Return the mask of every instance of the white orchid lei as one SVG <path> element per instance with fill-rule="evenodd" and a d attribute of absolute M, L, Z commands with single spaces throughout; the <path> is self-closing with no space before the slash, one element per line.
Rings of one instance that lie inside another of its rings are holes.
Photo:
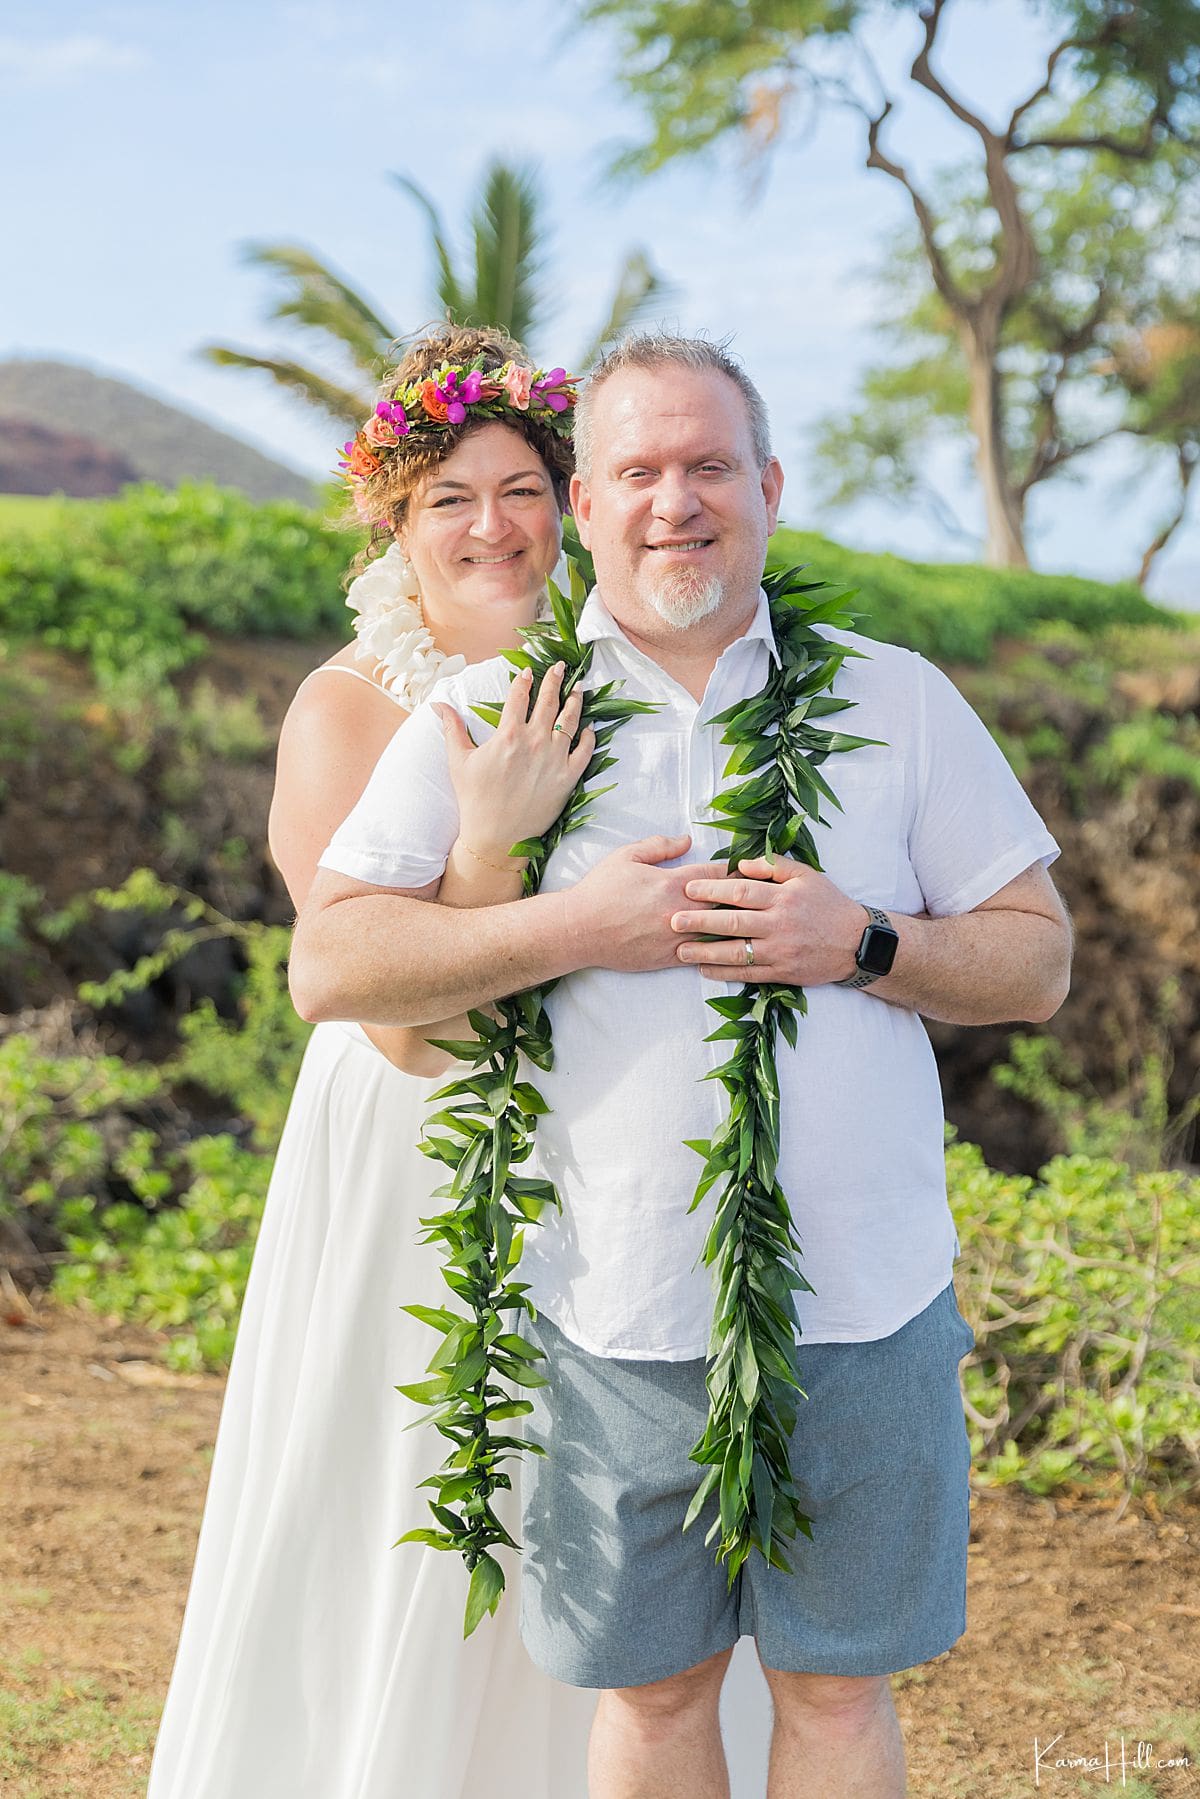
<path fill-rule="evenodd" d="M 349 585 L 345 603 L 356 615 L 352 624 L 357 640 L 356 659 L 373 663 L 381 669 L 381 683 L 398 703 L 410 711 L 425 698 L 439 679 L 458 673 L 468 665 L 463 654 L 450 655 L 439 649 L 424 619 L 416 575 L 400 544 L 394 543 Z"/>

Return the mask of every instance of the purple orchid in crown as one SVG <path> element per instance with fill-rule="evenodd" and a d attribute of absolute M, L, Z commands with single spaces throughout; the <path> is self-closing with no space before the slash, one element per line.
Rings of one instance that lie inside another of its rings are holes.
<path fill-rule="evenodd" d="M 465 420 L 467 406 L 478 402 L 481 396 L 482 378 L 480 372 L 472 370 L 461 381 L 457 370 L 451 370 L 436 388 L 436 397 L 446 405 L 446 418 L 448 423 L 457 424 Z"/>
<path fill-rule="evenodd" d="M 396 402 L 379 401 L 375 410 L 378 417 L 391 424 L 398 436 L 407 435 L 411 429 L 403 406 Z"/>
<path fill-rule="evenodd" d="M 573 393 L 559 391 L 560 387 L 568 385 L 567 371 L 563 368 L 558 367 L 547 372 L 540 380 L 535 382 L 531 389 L 531 402 L 544 407 L 555 413 L 560 413 L 568 409 L 574 398 Z"/>

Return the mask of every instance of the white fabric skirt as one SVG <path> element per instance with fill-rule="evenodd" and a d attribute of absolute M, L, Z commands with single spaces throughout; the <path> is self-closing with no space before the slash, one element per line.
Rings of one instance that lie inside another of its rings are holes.
<path fill-rule="evenodd" d="M 421 1412 L 394 1388 L 422 1378 L 439 1337 L 399 1308 L 406 1303 L 453 1304 L 434 1246 L 418 1245 L 419 1218 L 444 1208 L 429 1197 L 448 1172 L 416 1149 L 433 1082 L 392 1068 L 355 1025 L 322 1024 L 311 1035 L 278 1152 L 239 1325 L 178 1651 L 153 1758 L 147 1799 L 460 1799 L 481 1791 L 493 1799 L 586 1799 L 586 1739 L 596 1695 L 554 1683 L 532 1665 L 518 1638 L 519 1559 L 501 1549 L 509 1585 L 496 1615 L 461 1637 L 468 1576 L 460 1557 L 416 1544 L 391 1547 L 408 1528 L 434 1523 L 417 1483 L 438 1468 L 449 1447 L 433 1428 L 404 1430 Z M 515 1492 L 498 1496 L 498 1514 L 520 1542 L 517 1464 L 509 1463 Z"/>

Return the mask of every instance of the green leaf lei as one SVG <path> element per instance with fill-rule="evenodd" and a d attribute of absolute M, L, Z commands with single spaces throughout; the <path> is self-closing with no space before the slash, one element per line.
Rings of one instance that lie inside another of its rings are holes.
<path fill-rule="evenodd" d="M 498 1542 L 517 1547 L 491 1507 L 492 1494 L 513 1484 L 501 1464 L 522 1452 L 544 1453 L 540 1445 L 494 1431 L 494 1425 L 530 1412 L 531 1401 L 510 1397 L 504 1382 L 527 1388 L 547 1384 L 532 1365 L 544 1352 L 502 1325 L 504 1310 L 537 1313 L 526 1297 L 527 1285 L 511 1279 L 521 1256 L 524 1225 L 537 1223 L 547 1202 L 562 1206 L 553 1182 L 512 1172 L 531 1156 L 537 1117 L 549 1108 L 535 1086 L 518 1078 L 520 1053 L 542 1070 L 552 1064 L 551 1031 L 544 1003 L 556 981 L 495 1002 L 495 1018 L 480 1010 L 468 1013 L 474 1041 L 430 1040 L 472 1068 L 433 1095 L 445 1104 L 428 1119 L 420 1149 L 453 1169 L 453 1178 L 433 1195 L 453 1201 L 451 1210 L 424 1220 L 422 1241 L 442 1244 L 444 1280 L 471 1309 L 465 1317 L 443 1308 L 410 1306 L 402 1308 L 442 1333 L 443 1340 L 428 1365 L 429 1379 L 397 1390 L 432 1409 L 432 1422 L 455 1446 L 437 1473 L 421 1484 L 437 1490 L 429 1507 L 440 1528 L 409 1531 L 397 1542 L 416 1541 L 462 1554 L 470 1574 L 463 1636 L 469 1636 L 486 1612 L 494 1614 L 505 1585 L 502 1566 L 488 1551 Z M 536 892 L 548 859 L 563 836 L 587 821 L 589 803 L 608 790 L 587 785 L 617 760 L 604 752 L 619 724 L 635 713 L 656 710 L 654 703 L 619 698 L 614 682 L 585 693 L 579 726 L 595 729 L 595 753 L 555 823 L 540 837 L 514 845 L 512 853 L 528 857 L 522 883 L 526 896 Z M 523 630 L 524 648 L 503 652 L 513 667 L 533 670 L 532 696 L 555 661 L 564 661 L 563 700 L 587 676 L 595 646 L 578 642 L 575 624 L 587 594 L 583 576 L 572 562 L 569 599 L 549 582 L 553 618 Z M 481 703 L 471 709 L 495 726 L 501 705 Z"/>
<path fill-rule="evenodd" d="M 437 1489 L 429 1506 L 440 1528 L 409 1531 L 402 1539 L 461 1553 L 471 1573 L 463 1635 L 497 1606 L 506 1583 L 492 1545 L 516 1546 L 491 1508 L 492 1493 L 512 1486 L 501 1462 L 541 1445 L 492 1431 L 495 1423 L 532 1411 L 531 1401 L 510 1398 L 504 1381 L 528 1388 L 547 1383 L 532 1365 L 543 1352 L 503 1326 L 503 1310 L 536 1313 L 515 1273 L 526 1223 L 537 1223 L 547 1201 L 562 1206 L 552 1182 L 511 1172 L 532 1154 L 537 1117 L 548 1108 L 535 1087 L 517 1078 L 519 1053 L 544 1070 L 552 1065 L 551 1031 L 544 1005 L 553 983 L 496 1002 L 497 1018 L 471 1011 L 472 1041 L 433 1040 L 472 1070 L 439 1090 L 421 1149 L 453 1170 L 453 1178 L 435 1194 L 455 1202 L 449 1211 L 423 1221 L 423 1241 L 443 1244 L 445 1282 L 471 1307 L 469 1316 L 419 1305 L 403 1308 L 443 1334 L 425 1381 L 397 1389 L 432 1410 L 432 1422 L 455 1445 L 439 1472 L 421 1484 Z M 690 1210 L 725 1178 L 702 1257 L 715 1271 L 716 1298 L 707 1379 L 710 1407 L 706 1431 L 690 1455 L 706 1467 L 682 1527 L 692 1525 L 715 1490 L 720 1509 L 706 1540 L 720 1536 L 717 1560 L 727 1560 L 730 1586 L 752 1547 L 786 1570 L 780 1540 L 811 1532 L 790 1472 L 787 1447 L 797 1417 L 792 1395 L 799 1391 L 794 1290 L 813 1290 L 792 1261 L 800 1251 L 786 1198 L 775 1178 L 779 1147 L 779 1089 L 775 1062 L 776 1030 L 796 1046 L 796 1013 L 807 1011 L 800 988 L 748 984 L 739 995 L 707 1001 L 723 1020 L 707 1040 L 733 1040 L 731 1058 L 705 1078 L 720 1079 L 730 1096 L 729 1112 L 713 1139 L 689 1142 L 705 1163 Z M 828 583 L 800 581 L 791 569 L 764 581 L 780 660 L 759 693 L 719 714 L 723 742 L 734 746 L 723 774 L 744 777 L 713 801 L 732 874 L 741 858 L 787 854 L 821 868 L 807 818 L 819 822 L 819 800 L 839 801 L 818 771 L 828 754 L 880 742 L 827 730 L 812 722 L 855 703 L 826 695 L 844 659 L 864 653 L 825 639 L 816 624 L 851 630 L 858 617 L 844 610 L 851 591 L 806 603 Z M 596 729 L 596 752 L 558 819 L 543 836 L 512 847 L 528 859 L 522 886 L 531 895 L 561 837 L 584 822 L 598 791 L 586 783 L 617 760 L 603 752 L 621 721 L 655 704 L 621 699 L 610 682 L 586 695 L 580 725 Z M 570 602 L 550 584 L 554 620 L 526 629 L 523 649 L 504 652 L 514 667 L 532 667 L 534 693 L 554 661 L 565 661 L 564 696 L 585 677 L 594 646 L 579 643 L 575 626 L 587 591 L 572 565 Z M 500 704 L 479 704 L 472 710 L 495 725 Z"/>

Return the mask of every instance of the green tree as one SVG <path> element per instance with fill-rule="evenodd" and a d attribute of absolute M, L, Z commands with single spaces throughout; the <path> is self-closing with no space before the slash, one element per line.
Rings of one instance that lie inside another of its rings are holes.
<path fill-rule="evenodd" d="M 539 331 L 548 308 L 544 278 L 548 255 L 544 200 L 534 170 L 495 162 L 487 169 L 468 222 L 470 255 L 461 260 L 435 201 L 409 176 L 394 173 L 392 180 L 424 213 L 436 275 L 432 298 L 438 310 L 457 322 L 500 326 L 525 343 Z M 404 333 L 315 253 L 294 245 L 251 244 L 244 251 L 245 261 L 279 279 L 283 289 L 270 314 L 272 320 L 315 336 L 331 359 L 327 373 L 285 354 L 261 355 L 222 344 L 208 344 L 200 353 L 220 366 L 263 372 L 346 427 L 356 424 L 369 409 L 392 346 Z M 602 343 L 633 323 L 665 295 L 669 288 L 642 251 L 634 250 L 622 262 L 607 313 L 597 333 L 573 367 L 580 373 L 594 360 Z"/>
<path fill-rule="evenodd" d="M 1010 504 L 1024 534 L 1027 500 L 1038 485 L 1072 471 L 1089 452 L 1124 435 L 1148 446 L 1143 466 L 1157 478 L 1167 462 L 1176 470 L 1176 499 L 1141 556 L 1136 578 L 1144 583 L 1155 560 L 1183 519 L 1200 444 L 1200 222 L 1196 184 L 1181 179 L 1170 151 L 1135 166 L 1103 154 L 1093 158 L 1079 186 L 1029 191 L 1025 207 L 1038 252 L 1038 276 L 1006 316 L 996 359 Z M 970 448 L 970 376 L 955 318 L 926 277 L 922 246 L 915 234 L 904 230 L 888 248 L 879 271 L 888 309 L 884 328 L 895 354 L 864 372 L 855 406 L 818 422 L 817 486 L 835 507 L 869 496 L 927 508 L 945 530 L 959 530 L 928 471 L 938 445 Z M 961 287 L 994 255 L 995 218 L 972 171 L 961 171 L 940 187 L 937 211 L 953 225 L 942 237 L 942 254 Z"/>
<path fill-rule="evenodd" d="M 917 31 L 909 79 L 975 137 L 975 181 L 957 187 L 968 196 L 966 215 L 944 209 L 889 145 L 894 104 L 871 58 L 866 27 L 886 9 L 878 0 L 578 0 L 582 21 L 615 26 L 620 46 L 621 82 L 646 113 L 650 133 L 621 157 L 618 168 L 643 174 L 735 135 L 761 155 L 779 138 L 797 104 L 850 106 L 862 120 L 865 163 L 903 188 L 913 216 L 925 290 L 935 295 L 955 340 L 961 369 L 960 403 L 973 440 L 975 466 L 985 506 L 989 563 L 1026 565 L 1019 477 L 1012 472 L 1004 361 L 1014 312 L 1029 305 L 1042 276 L 1039 234 L 1031 214 L 1041 197 L 1069 184 L 1086 187 L 1100 162 L 1139 171 L 1168 157 L 1180 182 L 1194 180 L 1200 100 L 1200 8 L 1187 0 L 1029 0 L 1030 19 L 1053 21 L 1058 33 L 1039 81 L 1001 124 L 994 125 L 937 71 L 938 36 L 956 0 L 892 7 L 912 15 Z M 1139 319 L 1129 329 L 1144 332 L 1152 320 Z M 1121 378 L 1114 358 L 1111 381 Z"/>

